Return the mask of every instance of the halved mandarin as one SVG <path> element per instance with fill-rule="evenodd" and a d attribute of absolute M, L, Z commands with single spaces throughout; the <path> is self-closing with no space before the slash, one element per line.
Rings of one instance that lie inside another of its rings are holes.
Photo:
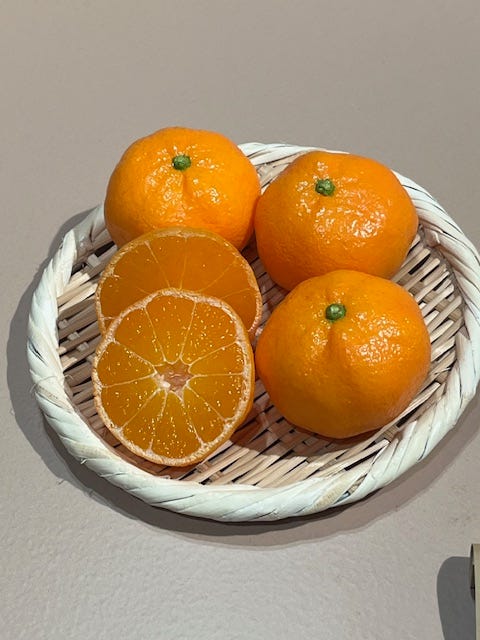
<path fill-rule="evenodd" d="M 95 404 L 99 415 L 110 432 L 130 451 L 155 463 L 176 466 L 187 466 L 201 461 L 219 447 L 245 419 L 252 405 L 255 379 L 253 353 L 245 326 L 234 310 L 223 300 L 184 290 L 164 289 L 150 295 L 128 307 L 112 322 L 97 348 L 92 371 Z"/>
<path fill-rule="evenodd" d="M 125 245 L 114 255 L 101 276 L 96 293 L 96 308 L 100 329 L 103 334 L 113 320 L 127 307 L 149 294 L 164 288 L 175 288 L 194 291 L 207 296 L 217 297 L 228 303 L 239 314 L 252 340 L 260 320 L 262 303 L 260 291 L 253 271 L 248 262 L 234 246 L 220 236 L 207 230 L 182 227 L 168 227 L 150 232 L 133 240 Z"/>

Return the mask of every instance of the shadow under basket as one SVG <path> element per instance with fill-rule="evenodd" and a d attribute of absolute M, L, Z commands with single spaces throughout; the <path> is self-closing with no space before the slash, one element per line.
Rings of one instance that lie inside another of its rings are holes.
<path fill-rule="evenodd" d="M 310 514 L 356 501 L 389 483 L 427 456 L 453 426 L 475 393 L 480 371 L 480 265 L 478 253 L 459 228 L 432 196 L 414 182 L 397 174 L 416 207 L 420 221 L 419 231 L 405 261 L 394 279 L 412 293 L 420 306 L 431 337 L 432 357 L 429 375 L 417 397 L 400 417 L 376 432 L 348 441 L 332 441 L 294 427 L 275 410 L 260 381 L 256 382 L 254 407 L 247 419 L 230 440 L 203 462 L 187 469 L 156 465 L 132 454 L 116 441 L 99 419 L 92 399 L 91 364 L 99 337 L 94 305 L 94 294 L 99 275 L 116 250 L 104 226 L 103 207 L 96 208 L 64 237 L 60 247 L 46 268 L 32 300 L 28 334 L 28 356 L 36 397 L 47 419 L 71 455 L 104 478 L 151 505 L 186 514 L 223 521 L 273 520 Z M 313 149 L 291 145 L 250 143 L 240 146 L 257 169 L 263 188 L 299 155 Z M 253 241 L 243 252 L 255 272 L 263 298 L 262 325 L 286 293 L 271 281 L 259 260 Z"/>

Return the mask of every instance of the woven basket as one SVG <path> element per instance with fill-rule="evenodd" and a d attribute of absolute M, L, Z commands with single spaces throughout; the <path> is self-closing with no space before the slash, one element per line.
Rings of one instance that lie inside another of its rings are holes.
<path fill-rule="evenodd" d="M 91 362 L 99 339 L 93 297 L 100 272 L 116 250 L 104 226 L 103 207 L 98 207 L 64 237 L 63 242 L 44 272 L 33 298 L 29 323 L 28 356 L 37 400 L 47 419 L 70 454 L 104 478 L 149 504 L 185 514 L 225 521 L 275 520 L 314 513 L 356 501 L 391 482 L 426 456 L 452 427 L 475 393 L 480 373 L 480 265 L 477 251 L 446 212 L 422 187 L 397 174 L 412 200 L 420 217 L 420 227 L 407 258 L 395 279 L 414 295 L 422 310 L 432 341 L 432 361 L 429 376 L 419 394 L 401 416 L 374 434 L 347 442 L 334 442 L 292 427 L 271 404 L 260 382 L 256 381 L 255 400 L 250 416 L 227 443 L 201 464 L 185 469 L 162 467 L 132 455 L 110 435 L 96 414 L 92 397 Z M 295 158 L 312 148 L 287 145 L 250 143 L 241 148 L 256 167 L 264 188 Z M 252 242 L 244 252 L 255 271 L 263 297 L 263 323 L 284 294 L 265 273 Z"/>

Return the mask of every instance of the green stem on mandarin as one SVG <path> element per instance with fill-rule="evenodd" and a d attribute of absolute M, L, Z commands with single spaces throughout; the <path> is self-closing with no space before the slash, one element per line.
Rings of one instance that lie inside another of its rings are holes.
<path fill-rule="evenodd" d="M 172 159 L 172 165 L 174 169 L 183 171 L 191 166 L 191 160 L 189 156 L 183 154 L 179 154 Z"/>
<path fill-rule="evenodd" d="M 333 303 L 326 307 L 325 312 L 325 317 L 330 321 L 334 322 L 342 318 L 346 315 L 346 308 L 343 304 L 339 303 Z"/>
<path fill-rule="evenodd" d="M 321 195 L 328 196 L 332 196 L 335 190 L 335 186 L 333 182 L 328 178 L 324 179 L 320 179 L 316 181 L 315 187 L 315 191 Z"/>

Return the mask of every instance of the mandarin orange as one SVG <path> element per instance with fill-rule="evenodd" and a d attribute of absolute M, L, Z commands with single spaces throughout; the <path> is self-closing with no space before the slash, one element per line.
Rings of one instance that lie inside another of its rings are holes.
<path fill-rule="evenodd" d="M 162 129 L 136 141 L 126 150 L 110 177 L 104 205 L 106 227 L 115 243 L 119 246 L 151 230 L 167 226 L 184 226 L 204 228 L 215 232 L 228 240 L 238 249 L 243 249 L 252 235 L 254 206 L 260 194 L 260 183 L 255 169 L 250 161 L 234 143 L 220 133 L 179 127 L 171 127 Z"/>
<path fill-rule="evenodd" d="M 252 405 L 255 379 L 253 353 L 244 325 L 230 306 L 219 299 L 176 289 L 166 289 L 152 294 L 128 307 L 112 322 L 97 348 L 92 373 L 95 404 L 99 415 L 112 434 L 132 452 L 148 460 L 165 465 L 186 466 L 199 462 L 225 442 L 246 417 Z"/>
<path fill-rule="evenodd" d="M 306 280 L 297 286 L 274 310 L 258 339 L 255 358 L 257 371 L 272 401 L 288 420 L 294 424 L 331 438 L 346 438 L 382 427 L 405 410 L 423 384 L 428 373 L 431 353 L 429 335 L 419 307 L 412 296 L 403 288 L 389 280 L 355 271 L 340 270 Z"/>
<path fill-rule="evenodd" d="M 100 328 L 103 334 L 113 319 L 124 309 L 145 296 L 160 289 L 172 287 L 196 291 L 206 295 L 220 298 L 232 306 L 244 323 L 252 340 L 259 323 L 262 309 L 262 300 L 256 278 L 247 260 L 229 242 L 218 235 L 202 229 L 193 229 L 185 227 L 166 227 L 143 235 L 129 242 L 116 252 L 103 272 L 96 291 L 96 308 Z"/>
<path fill-rule="evenodd" d="M 323 151 L 311 151 L 297 158 L 269 185 L 258 201 L 255 216 L 255 229 L 258 251 L 263 264 L 273 280 L 286 289 L 291 289 L 302 280 L 338 269 L 352 269 L 387 278 L 393 276 L 403 262 L 417 230 L 418 220 L 416 211 L 407 193 L 393 172 L 383 165 L 371 159 L 348 154 Z"/>

